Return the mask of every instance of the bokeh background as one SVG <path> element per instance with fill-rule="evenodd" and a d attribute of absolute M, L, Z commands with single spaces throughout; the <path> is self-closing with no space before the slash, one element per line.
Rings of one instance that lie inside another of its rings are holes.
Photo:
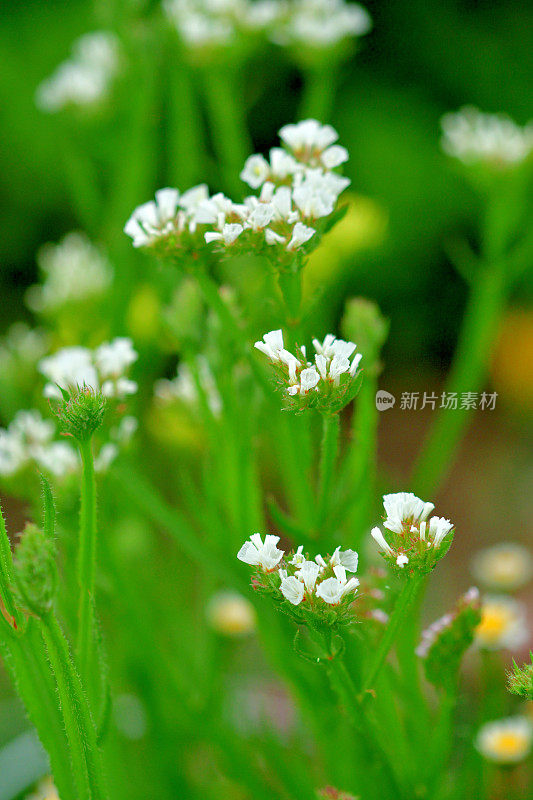
<path fill-rule="evenodd" d="M 448 257 L 449 245 L 460 235 L 475 245 L 480 213 L 479 198 L 439 147 L 439 118 L 447 111 L 471 103 L 486 111 L 505 111 L 520 125 L 533 117 L 533 13 L 527 3 L 499 0 L 486 3 L 448 0 L 383 0 L 365 3 L 375 23 L 356 55 L 343 65 L 330 119 L 351 155 L 345 172 L 351 179 L 357 222 L 348 254 L 330 256 L 327 249 L 310 264 L 309 285 L 325 283 L 334 325 L 348 296 L 361 295 L 374 299 L 391 322 L 380 385 L 399 398 L 402 392 L 440 392 L 450 363 L 467 296 L 467 287 Z M 0 20 L 0 112 L 2 123 L 0 155 L 0 336 L 17 319 L 33 322 L 23 300 L 26 288 L 37 280 L 36 252 L 43 243 L 56 240 L 84 223 L 73 204 L 62 158 L 72 130 L 62 138 L 53 118 L 37 110 L 34 99 L 37 85 L 68 55 L 72 41 L 84 32 L 113 23 L 115 3 L 73 0 L 4 0 Z M 515 287 L 494 347 L 487 389 L 499 393 L 495 411 L 478 411 L 437 499 L 439 511 L 454 520 L 459 534 L 448 558 L 442 563 L 440 581 L 431 589 L 427 607 L 428 620 L 444 610 L 452 598 L 470 585 L 469 561 L 475 550 L 503 538 L 532 544 L 533 272 L 530 268 Z M 104 193 L 126 174 L 124 162 L 145 164 L 146 196 L 138 196 L 133 204 L 144 202 L 157 187 L 180 179 L 162 152 L 177 119 L 168 113 L 164 89 L 177 66 L 167 54 L 147 44 L 148 76 L 159 87 L 146 111 L 150 149 L 142 137 L 119 149 L 127 125 L 122 106 L 106 110 L 97 144 L 104 148 L 102 163 L 116 166 L 114 176 L 103 176 Z M 272 59 L 245 77 L 250 110 L 248 121 L 255 152 L 265 152 L 275 143 L 278 127 L 296 118 L 301 86 L 300 74 L 287 62 Z M 431 411 L 402 411 L 397 405 L 380 416 L 379 457 L 384 475 L 407 476 L 431 418 Z M 130 198 L 119 204 L 109 233 L 107 220 L 100 220 L 90 234 L 98 241 L 100 225 L 121 258 L 122 225 L 131 209 Z M 6 509 L 15 529 L 25 515 L 24 506 L 8 498 Z M 220 175 L 211 167 L 208 181 L 212 190 L 225 187 Z M 139 84 L 122 87 L 132 104 L 139 102 Z M 0 725 L 5 740 L 14 725 L 3 714 Z M 141 285 L 143 265 L 139 260 L 131 260 Z M 531 592 L 522 593 L 533 614 Z"/>

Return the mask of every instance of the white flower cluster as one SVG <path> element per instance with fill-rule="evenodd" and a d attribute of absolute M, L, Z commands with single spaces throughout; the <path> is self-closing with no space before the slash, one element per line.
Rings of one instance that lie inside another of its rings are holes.
<path fill-rule="evenodd" d="M 275 369 L 279 383 L 286 396 L 292 399 L 293 405 L 298 408 L 315 407 L 321 410 L 334 410 L 346 400 L 348 392 L 358 374 L 358 369 L 362 354 L 353 355 L 357 346 L 353 343 L 338 339 L 332 334 L 327 335 L 322 342 L 313 338 L 313 346 L 315 350 L 314 363 L 307 360 L 305 347 L 299 347 L 299 356 L 294 355 L 284 348 L 283 335 L 281 329 L 264 334 L 263 341 L 256 342 L 254 346 L 268 357 Z"/>
<path fill-rule="evenodd" d="M 236 203 L 221 193 L 210 196 L 204 183 L 180 195 L 178 189 L 166 188 L 156 192 L 155 200 L 137 207 L 123 229 L 132 238 L 135 248 L 161 244 L 178 255 L 180 251 L 198 251 L 206 244 L 216 243 L 222 249 L 234 246 L 238 242 L 243 247 L 257 251 L 263 249 L 279 260 L 282 252 L 292 253 L 302 247 L 316 234 L 319 223 L 334 212 L 340 195 L 350 184 L 349 179 L 331 171 L 349 159 L 346 149 L 334 143 L 339 135 L 330 125 L 322 125 L 315 120 L 308 120 L 281 128 L 280 135 L 287 149 L 272 148 L 269 162 L 261 154 L 248 157 L 240 177 L 261 194 L 245 197 L 243 203 Z"/>
<path fill-rule="evenodd" d="M 115 35 L 107 31 L 97 31 L 83 35 L 73 43 L 71 57 L 59 65 L 53 74 L 38 86 L 36 94 L 36 104 L 42 111 L 54 113 L 70 105 L 85 106 L 94 104 L 102 99 L 108 94 L 111 83 L 118 70 L 119 64 L 119 44 Z"/>
<path fill-rule="evenodd" d="M 37 260 L 44 279 L 42 284 L 31 286 L 26 295 L 26 303 L 31 310 L 38 313 L 54 311 L 68 303 L 79 301 L 100 295 L 109 285 L 112 277 L 111 267 L 98 248 L 94 246 L 82 232 L 70 232 L 57 244 L 48 243 L 39 250 Z"/>
<path fill-rule="evenodd" d="M 175 400 L 179 400 L 187 405 L 196 408 L 199 402 L 199 389 L 203 394 L 211 412 L 215 416 L 219 416 L 222 410 L 222 400 L 206 356 L 201 355 L 196 358 L 193 369 L 185 362 L 179 363 L 176 377 L 170 380 L 162 379 L 156 382 L 154 389 L 155 396 L 162 402 L 167 404 Z"/>
<path fill-rule="evenodd" d="M 264 543 L 259 533 L 254 533 L 239 551 L 236 557 L 245 563 L 257 567 L 259 571 L 267 574 L 277 572 L 279 579 L 279 591 L 291 605 L 298 606 L 303 603 L 311 610 L 316 610 L 325 604 L 329 606 L 339 606 L 346 597 L 351 603 L 360 581 L 354 577 L 347 578 L 347 572 L 356 572 L 358 563 L 358 554 L 350 549 L 343 551 L 338 546 L 327 562 L 320 554 L 313 560 L 308 560 L 303 552 L 303 546 L 299 547 L 290 560 L 284 561 L 284 566 L 279 566 L 286 553 L 277 547 L 280 537 L 266 534 Z"/>
<path fill-rule="evenodd" d="M 487 723 L 479 730 L 474 744 L 484 758 L 497 764 L 510 765 L 518 763 L 524 760 L 529 756 L 533 743 L 533 722 L 525 716 L 515 716 Z"/>
<path fill-rule="evenodd" d="M 190 48 L 232 46 L 239 37 L 252 34 L 261 35 L 280 46 L 295 45 L 318 48 L 333 47 L 337 42 L 366 34 L 371 29 L 371 17 L 361 5 L 340 0 L 165 0 L 163 6 L 168 18 L 177 30 L 184 44 Z"/>
<path fill-rule="evenodd" d="M 128 378 L 126 374 L 128 369 L 136 360 L 138 356 L 129 338 L 120 337 L 100 345 L 95 351 L 79 346 L 62 348 L 52 355 L 41 360 L 38 365 L 39 372 L 49 381 L 44 388 L 44 397 L 61 399 L 60 387 L 65 388 L 85 385 L 94 389 L 100 389 L 103 395 L 109 398 L 122 398 L 136 393 L 138 387 L 136 383 Z"/>
<path fill-rule="evenodd" d="M 454 113 L 448 113 L 442 117 L 441 124 L 443 135 L 441 142 L 445 152 L 467 164 L 484 163 L 498 166 L 508 166 L 524 161 L 533 149 L 533 121 L 523 128 L 517 125 L 505 114 L 486 114 L 474 107 L 467 106 Z"/>
<path fill-rule="evenodd" d="M 424 572 L 430 571 L 438 560 L 447 550 L 452 538 L 453 524 L 445 518 L 435 517 L 427 518 L 434 508 L 434 504 L 422 501 L 412 493 L 402 492 L 383 496 L 385 515 L 383 525 L 393 535 L 386 538 L 378 526 L 373 528 L 371 534 L 381 549 L 385 559 L 402 569 L 408 564 L 410 568 Z"/>
<path fill-rule="evenodd" d="M 0 429 L 0 476 L 7 478 L 13 477 L 26 468 L 33 466 L 58 478 L 74 473 L 79 469 L 79 459 L 75 446 L 68 441 L 56 439 L 56 427 L 52 421 L 43 419 L 38 410 L 18 411 L 7 429 Z M 99 472 L 105 470 L 118 455 L 119 446 L 127 443 L 137 428 L 137 421 L 134 417 L 126 416 L 109 433 L 110 440 L 103 445 L 95 457 L 95 469 Z"/>

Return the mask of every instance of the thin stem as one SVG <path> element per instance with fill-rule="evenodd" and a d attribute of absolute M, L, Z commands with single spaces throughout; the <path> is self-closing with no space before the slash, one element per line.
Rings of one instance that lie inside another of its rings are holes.
<path fill-rule="evenodd" d="M 325 414 L 323 417 L 323 425 L 320 455 L 319 472 L 318 513 L 318 523 L 320 527 L 325 523 L 331 503 L 331 496 L 339 443 L 339 437 L 340 423 L 338 414 Z"/>
<path fill-rule="evenodd" d="M 304 119 L 313 118 L 324 123 L 328 121 L 331 115 L 335 98 L 337 82 L 338 65 L 330 63 L 309 68 L 304 75 L 304 87 L 300 113 L 298 119 Z"/>
<path fill-rule="evenodd" d="M 204 89 L 213 137 L 213 143 L 217 151 L 217 155 L 221 163 L 222 174 L 229 189 L 237 192 L 242 191 L 242 185 L 239 180 L 238 176 L 251 149 L 242 94 L 239 85 L 239 73 L 234 69 L 227 67 L 206 70 L 204 74 Z"/>
<path fill-rule="evenodd" d="M 86 681 L 89 676 L 94 644 L 94 588 L 96 564 L 96 541 L 97 537 L 96 518 L 96 485 L 91 440 L 78 442 L 83 465 L 81 493 L 80 536 L 78 562 L 79 602 L 77 646 L 77 653 L 80 672 Z"/>
<path fill-rule="evenodd" d="M 373 688 L 380 671 L 392 646 L 403 621 L 404 621 L 411 606 L 416 597 L 419 587 L 423 579 L 422 576 L 414 576 L 405 581 L 393 611 L 390 617 L 387 627 L 378 647 L 363 685 L 363 701 L 369 690 Z"/>
<path fill-rule="evenodd" d="M 302 294 L 302 271 L 299 267 L 295 269 L 283 271 L 279 273 L 278 281 L 280 290 L 283 298 L 285 308 L 286 324 L 290 340 L 287 344 L 291 347 L 298 345 L 302 346 L 301 316 Z"/>
<path fill-rule="evenodd" d="M 505 301 L 507 286 L 505 261 L 501 259 L 487 266 L 481 265 L 475 278 L 464 319 L 455 358 L 445 388 L 446 394 L 457 393 L 459 400 L 461 392 L 476 392 L 482 387 L 492 342 Z M 453 409 L 441 408 L 424 446 L 415 468 L 412 481 L 414 490 L 422 496 L 431 495 L 444 475 L 450 460 L 471 417 L 471 411 L 459 408 Z"/>
<path fill-rule="evenodd" d="M 94 724 L 80 678 L 73 663 L 65 637 L 53 613 L 48 613 L 42 620 L 41 630 L 46 644 L 52 669 L 57 683 L 59 699 L 69 745 L 80 800 L 103 800 L 108 797 L 105 788 L 99 748 Z"/>

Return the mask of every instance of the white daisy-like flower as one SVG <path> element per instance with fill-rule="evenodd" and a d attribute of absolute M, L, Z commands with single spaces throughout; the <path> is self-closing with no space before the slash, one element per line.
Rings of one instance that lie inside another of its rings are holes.
<path fill-rule="evenodd" d="M 250 541 L 245 542 L 237 554 L 238 559 L 248 564 L 261 567 L 266 572 L 270 572 L 275 569 L 283 557 L 284 551 L 277 548 L 280 537 L 272 535 L 266 535 L 263 543 L 260 533 L 256 533 L 250 536 Z"/>
<path fill-rule="evenodd" d="M 479 730 L 475 740 L 475 746 L 484 758 L 492 762 L 505 765 L 515 764 L 525 760 L 530 754 L 533 742 L 533 723 L 525 716 L 514 716 L 487 723 Z"/>
<path fill-rule="evenodd" d="M 515 650 L 521 647 L 527 643 L 529 632 L 524 605 L 513 598 L 503 595 L 490 595 L 483 598 L 481 609 L 481 621 L 475 632 L 475 642 L 479 648 L 490 650 L 496 650 L 500 649 Z"/>
<path fill-rule="evenodd" d="M 476 579 L 484 585 L 494 590 L 505 591 L 515 591 L 526 585 L 533 575 L 533 559 L 530 551 L 521 544 L 512 542 L 502 542 L 483 550 L 475 555 L 472 565 L 472 571 Z"/>

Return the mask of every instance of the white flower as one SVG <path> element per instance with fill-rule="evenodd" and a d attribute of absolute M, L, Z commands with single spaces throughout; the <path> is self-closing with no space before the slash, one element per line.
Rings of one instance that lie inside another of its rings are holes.
<path fill-rule="evenodd" d="M 307 226 L 300 222 L 297 222 L 293 229 L 292 236 L 287 246 L 287 250 L 290 251 L 297 249 L 308 241 L 316 233 L 315 229 Z"/>
<path fill-rule="evenodd" d="M 289 563 L 296 566 L 300 566 L 306 561 L 305 557 L 303 553 L 303 545 L 300 545 L 297 549 Z"/>
<path fill-rule="evenodd" d="M 294 124 L 285 125 L 280 129 L 279 133 L 281 140 L 296 153 L 306 150 L 316 150 L 321 152 L 338 139 L 338 134 L 331 125 L 322 125 L 314 119 L 310 119 Z"/>
<path fill-rule="evenodd" d="M 529 123 L 525 128 L 520 128 L 505 114 L 485 114 L 473 107 L 467 106 L 457 112 L 444 115 L 441 122 L 443 132 L 442 146 L 446 153 L 461 160 L 467 164 L 481 162 L 508 165 L 520 162 L 527 158 L 533 148 L 533 123 Z"/>
<path fill-rule="evenodd" d="M 407 564 L 409 563 L 409 558 L 404 554 L 402 553 L 397 556 L 396 561 L 397 567 L 398 565 L 401 569 L 402 568 Z"/>
<path fill-rule="evenodd" d="M 478 581 L 491 588 L 503 591 L 514 591 L 527 584 L 533 574 L 533 561 L 530 551 L 520 543 L 503 542 L 478 552 L 473 560 L 472 571 Z"/>
<path fill-rule="evenodd" d="M 10 430 L 0 429 L 0 475 L 9 476 L 16 474 L 27 462 L 27 452 L 21 439 Z"/>
<path fill-rule="evenodd" d="M 346 594 L 351 591 L 355 591 L 359 583 L 358 579 L 353 577 L 347 581 L 345 568 L 337 564 L 334 568 L 335 577 L 328 578 L 320 583 L 315 590 L 315 594 L 322 599 L 328 604 L 333 605 L 338 605 Z"/>
<path fill-rule="evenodd" d="M 319 565 L 314 561 L 310 561 L 304 560 L 296 573 L 297 578 L 302 581 L 306 589 L 311 593 L 314 589 L 315 585 L 320 569 Z"/>
<path fill-rule="evenodd" d="M 418 498 L 412 493 L 401 492 L 394 494 L 388 494 L 384 496 L 383 501 L 386 514 L 386 519 L 383 524 L 386 528 L 397 533 L 402 533 L 404 523 L 411 521 L 416 523 L 425 520 L 434 508 L 434 504 L 430 503 L 426 503 Z"/>
<path fill-rule="evenodd" d="M 282 181 L 302 168 L 301 167 L 294 157 L 290 155 L 287 151 L 282 148 L 272 148 L 269 153 L 270 157 L 270 170 L 272 177 Z"/>
<path fill-rule="evenodd" d="M 41 360 L 38 365 L 39 370 L 50 382 L 45 386 L 44 393 L 45 397 L 61 399 L 61 393 L 57 385 L 65 388 L 69 386 L 81 386 L 85 385 L 97 389 L 99 385 L 97 372 L 92 360 L 92 352 L 86 348 L 75 346 L 60 349 L 56 353 Z"/>
<path fill-rule="evenodd" d="M 348 572 L 356 572 L 358 565 L 358 553 L 352 549 L 342 550 L 341 550 L 339 545 L 335 550 L 330 560 L 331 565 L 334 566 L 339 565 L 344 567 Z"/>
<path fill-rule="evenodd" d="M 221 241 L 226 246 L 232 245 L 242 233 L 244 229 L 242 225 L 237 223 L 227 223 L 223 225 L 221 232 L 206 232 L 204 235 L 206 243 L 210 243 L 214 241 Z"/>
<path fill-rule="evenodd" d="M 530 754 L 533 741 L 533 723 L 525 716 L 514 716 L 491 722 L 486 724 L 479 730 L 475 742 L 476 747 L 483 757 L 490 761 L 500 764 L 516 764 L 526 759 Z"/>
<path fill-rule="evenodd" d="M 279 563 L 285 552 L 276 547 L 280 537 L 266 534 L 264 544 L 259 533 L 255 533 L 250 537 L 250 541 L 245 542 L 237 554 L 237 558 L 242 561 L 251 565 L 259 566 L 266 572 L 273 571 Z"/>
<path fill-rule="evenodd" d="M 325 150 L 321 155 L 321 162 L 326 169 L 330 170 L 335 168 L 346 162 L 349 158 L 348 150 L 340 145 L 333 145 Z"/>
<path fill-rule="evenodd" d="M 266 244 L 270 246 L 278 244 L 283 244 L 286 242 L 286 238 L 280 235 L 268 228 L 265 228 L 265 238 Z"/>
<path fill-rule="evenodd" d="M 475 642 L 479 647 L 489 650 L 505 649 L 514 650 L 526 644 L 528 636 L 528 626 L 523 604 L 510 597 L 503 595 L 491 595 L 483 599 L 481 610 L 481 621 L 475 632 Z"/>
<path fill-rule="evenodd" d="M 259 203 L 251 212 L 248 216 L 247 221 L 247 227 L 251 227 L 251 229 L 255 231 L 264 229 L 272 220 L 277 212 L 273 204 L 267 203 Z"/>
<path fill-rule="evenodd" d="M 426 535 L 429 536 L 428 546 L 431 542 L 435 548 L 438 548 L 447 534 L 454 528 L 453 523 L 444 518 L 432 517 L 429 521 Z M 421 523 L 421 529 L 424 523 Z"/>
<path fill-rule="evenodd" d="M 273 361 L 280 361 L 280 351 L 284 350 L 283 334 L 281 329 L 279 329 L 274 331 L 264 334 L 262 343 L 261 341 L 255 342 L 254 347 L 261 351 Z"/>
<path fill-rule="evenodd" d="M 123 374 L 128 368 L 132 364 L 137 360 L 139 354 L 134 350 L 132 339 L 125 337 L 119 337 L 110 342 L 103 343 L 95 352 L 95 363 L 101 378 L 113 377 Z"/>
<path fill-rule="evenodd" d="M 270 166 L 263 156 L 256 154 L 249 157 L 246 161 L 243 169 L 240 174 L 240 178 L 252 188 L 257 189 L 266 181 L 269 176 L 270 170 Z"/>
<path fill-rule="evenodd" d="M 39 313 L 53 311 L 69 302 L 82 300 L 102 293 L 110 283 L 112 274 L 109 264 L 99 251 L 87 238 L 83 233 L 71 232 L 65 236 L 59 244 L 45 244 L 38 252 L 37 259 L 45 281 L 40 285 L 31 285 L 26 294 L 26 302 L 30 309 Z"/>
<path fill-rule="evenodd" d="M 95 457 L 94 464 L 95 471 L 99 473 L 106 471 L 111 464 L 117 457 L 119 453 L 119 448 L 114 442 L 107 442 L 102 447 L 99 452 Z"/>
<path fill-rule="evenodd" d="M 288 577 L 282 577 L 280 586 L 280 590 L 284 597 L 293 605 L 299 605 L 304 598 L 305 590 L 304 584 L 294 576 L 290 576 Z"/>
<path fill-rule="evenodd" d="M 303 395 L 312 390 L 315 389 L 320 380 L 320 376 L 315 367 L 310 367 L 303 370 L 300 374 L 300 384 L 299 393 Z"/>
<path fill-rule="evenodd" d="M 164 379 L 157 381 L 154 387 L 154 393 L 159 400 L 167 403 L 178 400 L 195 409 L 199 404 L 198 383 L 204 394 L 211 413 L 215 416 L 219 416 L 222 410 L 222 400 L 212 370 L 205 356 L 199 355 L 193 362 L 197 372 L 197 378 L 190 365 L 182 361 L 178 366 L 176 377 L 171 380 Z"/>
<path fill-rule="evenodd" d="M 377 543 L 379 547 L 385 551 L 388 555 L 393 555 L 393 550 L 386 541 L 384 537 L 382 532 L 379 527 L 374 527 L 371 531 L 371 535 Z"/>
<path fill-rule="evenodd" d="M 133 239 L 133 247 L 140 247 L 148 245 L 172 232 L 177 230 L 177 221 L 179 202 L 179 193 L 177 189 L 165 188 L 156 192 L 154 201 L 149 201 L 136 208 L 124 227 L 124 232 Z"/>
<path fill-rule="evenodd" d="M 330 48 L 346 38 L 360 36 L 365 34 L 371 29 L 371 18 L 367 11 L 361 6 L 355 3 L 347 3 L 342 0 L 295 0 L 291 6 L 291 12 L 275 30 L 273 37 L 278 44 L 291 44 L 307 48 Z"/>

